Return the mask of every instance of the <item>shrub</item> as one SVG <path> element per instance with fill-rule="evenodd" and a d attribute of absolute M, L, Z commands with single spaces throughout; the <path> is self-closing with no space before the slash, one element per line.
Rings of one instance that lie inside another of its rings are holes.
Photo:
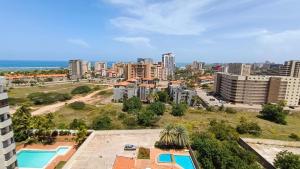
<path fill-rule="evenodd" d="M 158 102 L 154 102 L 149 105 L 147 109 L 152 111 L 157 115 L 163 115 L 165 111 L 166 107 L 165 109 L 165 104 L 161 102 L 157 101 Z"/>
<path fill-rule="evenodd" d="M 130 115 L 126 116 L 123 120 L 123 124 L 124 124 L 129 128 L 134 128 L 137 124 L 137 118 L 133 115 Z"/>
<path fill-rule="evenodd" d="M 289 136 L 289 138 L 294 139 L 292 140 L 300 141 L 300 139 L 298 135 L 294 133 L 291 133 Z"/>
<path fill-rule="evenodd" d="M 156 122 L 156 116 L 154 112 L 150 110 L 146 110 L 144 111 L 140 112 L 142 113 L 138 113 L 137 119 L 138 123 L 144 126 L 150 126 Z"/>
<path fill-rule="evenodd" d="M 138 97 L 135 96 L 133 97 L 123 101 L 123 111 L 129 112 L 133 112 L 138 111 L 142 108 L 142 103 Z"/>
<path fill-rule="evenodd" d="M 73 121 L 69 124 L 69 128 L 72 129 L 79 129 L 81 126 L 86 127 L 88 126 L 86 125 L 84 120 L 80 119 L 73 119 Z"/>
<path fill-rule="evenodd" d="M 300 167 L 300 156 L 298 155 L 296 155 L 291 152 L 286 151 L 282 151 L 277 154 L 275 159 L 274 162 L 275 167 L 279 169 L 299 169 Z"/>
<path fill-rule="evenodd" d="M 45 104 L 50 104 L 59 101 L 63 101 L 71 99 L 71 96 L 68 94 L 63 94 L 55 92 L 45 93 L 39 92 L 35 92 L 37 93 L 32 93 L 27 96 L 34 104 L 38 105 Z"/>
<path fill-rule="evenodd" d="M 88 86 L 84 85 L 85 86 L 79 86 L 72 90 L 71 93 L 71 94 L 75 95 L 76 94 L 83 94 L 88 93 L 93 90 Z"/>
<path fill-rule="evenodd" d="M 212 120 L 210 123 L 209 131 L 214 134 L 215 138 L 222 141 L 225 140 L 238 140 L 238 134 L 233 127 L 225 123 L 225 121 L 217 122 L 216 120 Z"/>
<path fill-rule="evenodd" d="M 260 132 L 262 132 L 260 127 L 257 123 L 253 122 L 241 121 L 239 125 L 236 128 L 237 132 L 240 134 L 250 134 L 258 136 L 262 133 Z"/>
<path fill-rule="evenodd" d="M 172 105 L 172 109 L 171 114 L 174 116 L 183 116 L 185 113 L 187 109 L 187 105 L 182 103 L 178 104 L 176 104 Z"/>
<path fill-rule="evenodd" d="M 288 123 L 286 121 L 285 119 L 288 112 L 283 110 L 283 106 L 280 104 L 266 104 L 262 106 L 264 107 L 263 108 L 261 112 L 260 110 L 261 117 L 264 119 L 275 122 L 275 123 L 284 124 L 284 125 Z"/>
<path fill-rule="evenodd" d="M 148 148 L 140 147 L 138 151 L 138 157 L 136 158 L 141 159 L 150 159 L 150 149 Z"/>
<path fill-rule="evenodd" d="M 92 123 L 92 124 L 91 128 L 95 130 L 97 130 L 110 129 L 112 126 L 112 119 L 110 117 L 106 116 L 100 116 L 96 118 Z"/>
<path fill-rule="evenodd" d="M 58 131 L 56 130 L 54 130 L 51 135 L 53 137 L 57 137 L 58 135 Z"/>
<path fill-rule="evenodd" d="M 83 102 L 75 101 L 77 102 L 70 103 L 69 106 L 70 107 L 73 109 L 77 110 L 81 110 L 85 108 L 85 103 Z"/>
<path fill-rule="evenodd" d="M 236 114 L 237 112 L 238 111 L 232 108 L 228 107 L 225 109 L 226 114 L 227 113 L 232 114 Z"/>

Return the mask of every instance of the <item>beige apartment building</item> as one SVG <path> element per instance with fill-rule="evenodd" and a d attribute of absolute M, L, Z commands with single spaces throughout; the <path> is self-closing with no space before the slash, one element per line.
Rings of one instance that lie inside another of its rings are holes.
<path fill-rule="evenodd" d="M 214 90 L 216 94 L 220 95 L 224 100 L 235 103 L 256 104 L 273 103 L 277 103 L 282 100 L 286 101 L 288 106 L 300 106 L 300 78 L 291 77 L 285 76 L 246 76 L 236 75 L 224 73 L 217 73 L 215 76 Z"/>
<path fill-rule="evenodd" d="M 296 77 L 300 78 L 300 60 L 293 60 L 289 61 L 286 61 L 282 67 L 281 65 L 279 72 L 280 76 L 289 76 Z"/>
<path fill-rule="evenodd" d="M 238 75 L 249 76 L 251 72 L 251 65 L 239 63 L 229 63 L 228 66 L 227 73 Z"/>
<path fill-rule="evenodd" d="M 151 69 L 152 64 L 135 63 L 128 63 L 130 64 L 126 64 L 125 73 L 125 79 L 137 79 L 148 78 L 152 78 L 151 73 L 152 72 Z"/>

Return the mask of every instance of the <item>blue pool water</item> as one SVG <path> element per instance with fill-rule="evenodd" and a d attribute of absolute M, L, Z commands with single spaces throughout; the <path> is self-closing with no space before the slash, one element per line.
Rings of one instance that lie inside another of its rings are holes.
<path fill-rule="evenodd" d="M 174 155 L 175 162 L 183 168 L 186 169 L 195 169 L 194 165 L 190 156 L 180 155 Z"/>
<path fill-rule="evenodd" d="M 69 148 L 65 147 L 61 147 L 55 151 L 29 150 L 21 150 L 21 151 L 17 153 L 17 159 L 19 168 L 34 168 L 41 169 L 45 167 L 47 163 L 49 163 L 54 157 L 58 155 L 62 155 L 66 153 L 67 152 Z"/>
<path fill-rule="evenodd" d="M 160 154 L 159 156 L 159 160 L 158 158 L 159 162 L 164 162 L 162 163 L 170 162 L 168 163 L 172 162 L 171 155 L 172 154 Z"/>
<path fill-rule="evenodd" d="M 174 155 L 174 159 L 176 163 L 177 164 L 183 168 L 184 169 L 195 169 L 194 165 L 190 156 L 184 155 Z M 172 155 L 170 154 L 160 154 L 158 158 L 158 162 L 163 163 L 171 163 L 172 161 Z"/>

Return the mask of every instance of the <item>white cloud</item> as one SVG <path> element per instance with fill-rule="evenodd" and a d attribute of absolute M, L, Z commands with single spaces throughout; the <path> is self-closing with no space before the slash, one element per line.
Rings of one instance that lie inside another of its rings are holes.
<path fill-rule="evenodd" d="M 246 30 L 238 32 L 225 34 L 222 36 L 223 38 L 234 39 L 245 38 L 258 37 L 269 34 L 271 32 L 265 29 L 255 29 L 253 30 L 247 30 L 246 32 Z"/>
<path fill-rule="evenodd" d="M 81 39 L 71 38 L 66 40 L 68 41 L 67 42 L 81 47 L 88 48 L 91 46 L 85 41 Z"/>
<path fill-rule="evenodd" d="M 150 43 L 150 39 L 149 39 L 145 37 L 117 37 L 115 38 L 114 39 L 114 40 L 120 42 L 129 44 L 135 46 L 141 46 L 152 47 L 152 45 Z"/>
<path fill-rule="evenodd" d="M 241 0 L 239 1 L 233 0 L 161 0 L 103 0 L 113 5 L 120 7 L 121 16 L 111 19 L 112 24 L 120 28 L 129 30 L 133 32 L 141 31 L 142 32 L 152 32 L 167 35 L 198 35 L 211 28 L 220 25 L 224 19 L 228 19 L 231 20 L 232 18 L 224 18 L 224 16 L 230 17 L 234 17 L 238 16 L 239 12 L 243 12 L 247 9 L 251 9 L 266 3 L 258 0 Z M 221 18 L 223 19 L 211 21 L 210 17 Z"/>
<path fill-rule="evenodd" d="M 139 31 L 153 32 L 158 33 L 170 35 L 197 35 L 205 30 L 205 24 L 201 23 L 197 20 L 197 16 L 199 15 L 200 11 L 199 9 L 203 7 L 212 0 L 189 0 L 181 1 L 183 0 L 162 1 L 156 2 L 152 1 L 140 0 L 109 0 L 110 3 L 121 6 L 126 13 L 126 15 L 115 18 L 111 20 L 112 24 L 118 27 L 123 28 L 134 31 L 138 30 Z"/>
<path fill-rule="evenodd" d="M 261 49 L 262 54 L 272 56 L 285 58 L 284 57 L 290 56 L 297 57 L 299 58 L 300 54 L 299 46 L 300 38 L 300 29 L 296 30 L 287 30 L 282 32 L 272 33 L 267 34 L 259 37 L 257 39 L 259 45 Z"/>

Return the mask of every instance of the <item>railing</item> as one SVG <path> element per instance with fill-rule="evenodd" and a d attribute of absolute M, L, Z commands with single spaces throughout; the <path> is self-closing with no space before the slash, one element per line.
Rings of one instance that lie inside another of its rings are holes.
<path fill-rule="evenodd" d="M 196 169 L 201 169 L 199 164 L 195 156 L 191 147 L 190 146 L 189 144 L 188 147 L 189 153 L 193 162 Z"/>

